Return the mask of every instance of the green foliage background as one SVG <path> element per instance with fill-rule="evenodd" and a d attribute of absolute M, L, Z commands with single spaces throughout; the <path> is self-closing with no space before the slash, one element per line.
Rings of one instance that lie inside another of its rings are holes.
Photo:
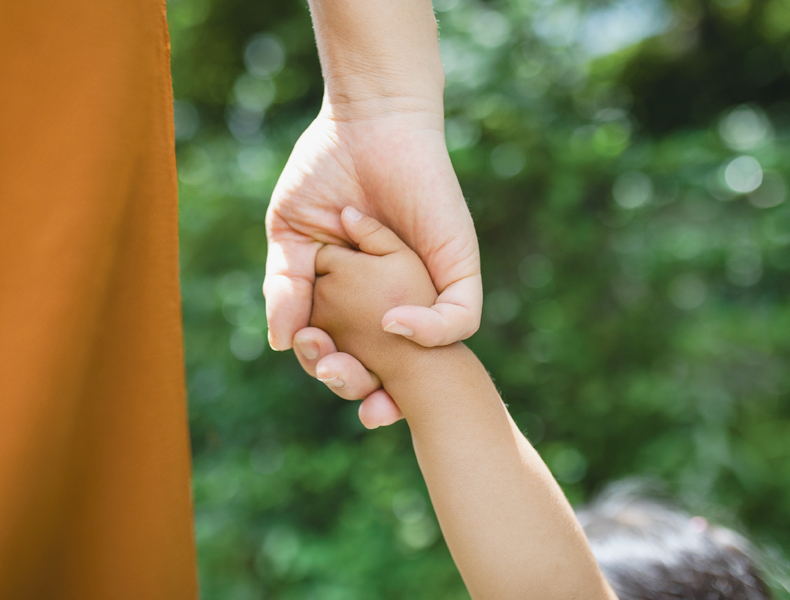
<path fill-rule="evenodd" d="M 447 143 L 479 232 L 486 294 L 482 329 L 469 343 L 487 365 L 514 414 L 576 504 L 614 480 L 635 475 L 660 478 L 689 509 L 730 524 L 739 524 L 770 551 L 790 550 L 790 204 L 786 190 L 790 173 L 790 4 L 785 0 L 640 0 L 607 3 L 567 0 L 436 0 L 447 80 Z M 198 549 L 204 599 L 455 599 L 468 597 L 439 534 L 404 423 L 367 433 L 356 421 L 356 404 L 339 400 L 301 371 L 291 353 L 277 354 L 268 349 L 261 285 L 266 255 L 264 217 L 268 199 L 294 142 L 318 110 L 323 87 L 306 3 L 247 0 L 171 0 L 168 7 L 172 41 L 181 206 L 182 270 Z"/>

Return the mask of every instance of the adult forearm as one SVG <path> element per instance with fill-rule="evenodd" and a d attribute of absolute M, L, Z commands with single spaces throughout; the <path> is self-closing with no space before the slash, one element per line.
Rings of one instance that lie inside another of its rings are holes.
<path fill-rule="evenodd" d="M 473 598 L 479 599 L 596 599 L 611 598 L 574 515 L 561 490 L 538 455 L 514 424 L 483 366 L 465 346 L 457 344 L 450 347 L 419 352 L 403 374 L 384 381 L 385 386 L 401 408 L 411 428 L 416 453 L 448 545 Z"/>
<path fill-rule="evenodd" d="M 407 102 L 416 108 L 430 110 L 441 109 L 444 84 L 444 75 L 439 52 L 436 22 L 430 0 L 309 0 L 326 88 L 326 102 L 333 107 L 342 107 L 351 104 L 362 107 L 374 101 L 386 100 L 397 110 L 400 103 Z"/>

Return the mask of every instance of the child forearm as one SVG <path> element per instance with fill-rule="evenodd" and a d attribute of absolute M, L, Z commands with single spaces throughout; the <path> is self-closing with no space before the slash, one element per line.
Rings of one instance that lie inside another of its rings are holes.
<path fill-rule="evenodd" d="M 473 598 L 486 599 L 614 598 L 599 570 L 571 508 L 546 466 L 513 422 L 483 366 L 470 350 L 460 343 L 449 347 L 427 350 L 415 348 L 413 353 L 400 353 L 402 364 L 382 381 L 402 410 L 411 428 L 415 450 L 448 546 Z"/>
<path fill-rule="evenodd" d="M 429 349 L 382 330 L 382 318 L 391 308 L 407 304 L 431 307 L 437 295 L 423 262 L 390 231 L 368 216 L 356 221 L 344 220 L 343 226 L 360 251 L 326 245 L 316 257 L 316 280 L 311 325 L 330 333 L 340 351 L 349 353 L 377 374 L 404 414 L 411 428 L 417 456 L 446 540 L 474 600 L 614 599 L 598 568 L 575 516 L 549 471 L 510 418 L 490 378 L 477 358 L 462 344 Z"/>

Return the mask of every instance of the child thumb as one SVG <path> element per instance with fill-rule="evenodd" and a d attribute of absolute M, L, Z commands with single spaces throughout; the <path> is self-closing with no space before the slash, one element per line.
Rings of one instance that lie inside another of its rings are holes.
<path fill-rule="evenodd" d="M 341 216 L 341 221 L 346 232 L 350 238 L 363 252 L 373 255 L 382 256 L 396 252 L 405 247 L 404 243 L 389 229 L 373 218 L 362 214 L 355 208 L 348 206 L 343 209 Z"/>

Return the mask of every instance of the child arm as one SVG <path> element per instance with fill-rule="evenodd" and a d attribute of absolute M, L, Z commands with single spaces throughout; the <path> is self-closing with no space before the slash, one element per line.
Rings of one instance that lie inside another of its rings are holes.
<path fill-rule="evenodd" d="M 344 212 L 343 224 L 362 252 L 327 246 L 319 252 L 312 324 L 330 333 L 340 349 L 357 357 L 379 377 L 404 414 L 411 430 L 415 451 L 448 547 L 473 599 L 615 599 L 593 557 L 582 530 L 563 493 L 542 460 L 514 424 L 484 367 L 469 349 L 461 343 L 429 349 L 382 331 L 380 320 L 390 307 L 406 302 L 430 307 L 437 294 L 421 261 L 394 234 L 369 217 L 351 223 Z"/>

